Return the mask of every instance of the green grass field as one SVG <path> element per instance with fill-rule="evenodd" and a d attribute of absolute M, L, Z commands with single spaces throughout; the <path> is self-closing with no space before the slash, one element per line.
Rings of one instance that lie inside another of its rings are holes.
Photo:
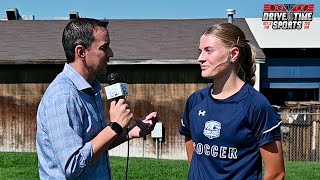
<path fill-rule="evenodd" d="M 164 179 L 169 180 L 187 180 L 188 164 L 186 161 L 178 160 L 163 160 L 144 158 L 129 158 L 129 167 L 128 180 L 162 180 Z M 36 153 L 10 153 L 0 152 L 0 180 L 20 180 L 24 179 L 33 180 L 38 179 L 37 158 Z M 301 180 L 305 179 L 312 180 L 320 180 L 320 162 L 286 162 L 286 179 L 291 180 Z M 120 180 L 125 179 L 126 162 L 126 158 L 116 157 L 111 157 L 111 162 L 113 177 L 114 180 Z"/>

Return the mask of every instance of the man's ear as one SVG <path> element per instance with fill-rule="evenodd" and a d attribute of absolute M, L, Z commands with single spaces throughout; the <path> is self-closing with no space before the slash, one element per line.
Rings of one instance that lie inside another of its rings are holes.
<path fill-rule="evenodd" d="M 82 58 L 84 58 L 86 56 L 85 51 L 85 47 L 82 45 L 77 45 L 75 48 L 75 56 Z"/>
<path fill-rule="evenodd" d="M 232 63 L 236 62 L 238 58 L 240 53 L 240 49 L 237 47 L 233 47 L 232 49 L 231 47 L 230 54 L 230 59 Z"/>

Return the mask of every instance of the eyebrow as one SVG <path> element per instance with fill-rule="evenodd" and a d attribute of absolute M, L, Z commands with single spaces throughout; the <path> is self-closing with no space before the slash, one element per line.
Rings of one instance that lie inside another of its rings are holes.
<path fill-rule="evenodd" d="M 208 50 L 214 49 L 214 47 L 210 46 L 208 46 L 203 49 Z"/>

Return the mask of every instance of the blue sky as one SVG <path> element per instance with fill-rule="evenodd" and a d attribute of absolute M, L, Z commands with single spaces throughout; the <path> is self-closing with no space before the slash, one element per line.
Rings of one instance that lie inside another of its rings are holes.
<path fill-rule="evenodd" d="M 90 0 L 9 0 L 0 0 L 0 18 L 6 17 L 6 12 L 7 8 L 18 8 L 20 15 L 34 15 L 36 20 L 48 20 L 66 18 L 68 17 L 69 12 L 77 11 L 81 17 L 86 17 L 102 19 L 102 18 L 111 19 L 184 19 L 219 18 L 226 18 L 225 10 L 231 8 L 236 10 L 235 18 L 261 18 L 263 10 L 263 5 L 267 3 L 272 4 L 315 4 L 315 8 L 313 17 L 320 17 L 320 0 Z"/>

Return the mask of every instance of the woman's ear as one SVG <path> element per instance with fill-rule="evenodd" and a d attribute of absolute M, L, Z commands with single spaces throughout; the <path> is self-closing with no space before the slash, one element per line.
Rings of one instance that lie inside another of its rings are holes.
<path fill-rule="evenodd" d="M 239 56 L 240 50 L 238 47 L 233 47 L 232 49 L 231 47 L 230 54 L 230 60 L 232 63 L 236 62 Z"/>

